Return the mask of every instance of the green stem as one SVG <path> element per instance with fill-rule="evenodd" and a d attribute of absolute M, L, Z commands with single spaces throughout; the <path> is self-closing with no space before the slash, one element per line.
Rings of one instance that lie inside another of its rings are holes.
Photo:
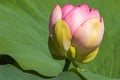
<path fill-rule="evenodd" d="M 71 61 L 70 61 L 67 59 L 65 59 L 65 64 L 63 70 L 64 71 L 68 71 L 69 66 L 70 66 Z"/>
<path fill-rule="evenodd" d="M 76 68 L 74 71 L 81 79 L 82 80 L 89 80 L 84 76 L 83 76 Z"/>
<path fill-rule="evenodd" d="M 87 80 L 86 77 L 85 77 L 79 72 L 82 71 L 86 71 L 83 69 L 81 69 L 75 61 L 72 61 L 72 63 L 75 68 L 75 70 L 74 70 L 77 74 L 82 80 Z"/>
<path fill-rule="evenodd" d="M 85 69 L 80 68 L 76 62 L 74 61 L 72 61 L 73 66 L 78 70 L 81 71 L 85 71 Z"/>

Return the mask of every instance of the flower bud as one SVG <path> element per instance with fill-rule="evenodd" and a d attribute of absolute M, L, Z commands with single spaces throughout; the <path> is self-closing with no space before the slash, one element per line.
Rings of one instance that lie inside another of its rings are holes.
<path fill-rule="evenodd" d="M 59 58 L 63 59 L 66 58 L 70 60 L 75 60 L 82 63 L 86 63 L 94 59 L 98 52 L 100 43 L 101 43 L 103 37 L 104 31 L 104 23 L 102 18 L 100 18 L 100 15 L 98 10 L 90 9 L 89 8 L 87 4 L 79 5 L 74 7 L 74 6 L 70 4 L 67 4 L 61 8 L 59 5 L 55 5 L 55 7 L 50 17 L 49 26 L 50 37 L 49 38 L 49 47 L 50 51 L 53 56 L 56 56 L 57 60 Z"/>

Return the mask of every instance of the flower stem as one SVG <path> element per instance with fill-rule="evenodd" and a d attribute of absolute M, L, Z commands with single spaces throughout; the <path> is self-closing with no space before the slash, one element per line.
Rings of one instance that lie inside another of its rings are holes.
<path fill-rule="evenodd" d="M 65 64 L 63 70 L 63 71 L 67 71 L 70 65 L 71 61 L 70 61 L 67 59 L 65 59 Z"/>
<path fill-rule="evenodd" d="M 81 79 L 82 80 L 88 80 L 80 71 L 75 68 L 73 68 L 69 71 L 76 73 Z"/>
<path fill-rule="evenodd" d="M 75 61 L 72 61 L 73 66 L 75 67 L 74 72 L 77 73 L 78 76 L 83 80 L 87 80 L 85 76 L 81 74 L 80 70 L 81 71 L 85 71 L 85 69 L 81 69 Z"/>
<path fill-rule="evenodd" d="M 80 66 L 74 61 L 72 61 L 73 66 L 78 70 L 81 71 L 85 71 L 85 69 L 80 68 Z"/>

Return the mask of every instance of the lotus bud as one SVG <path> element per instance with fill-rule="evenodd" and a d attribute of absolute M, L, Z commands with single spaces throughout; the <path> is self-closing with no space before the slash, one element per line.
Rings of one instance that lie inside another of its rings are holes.
<path fill-rule="evenodd" d="M 59 5 L 55 5 L 55 7 L 51 15 L 49 23 L 49 34 L 49 47 L 50 51 L 53 56 L 58 56 L 56 57 L 57 59 L 59 58 L 63 59 L 66 58 L 70 60 L 75 60 L 82 63 L 86 63 L 89 62 L 95 58 L 99 50 L 99 47 L 103 37 L 104 31 L 104 22 L 102 18 L 101 18 L 98 10 L 90 9 L 87 4 L 80 5 L 80 3 L 78 6 L 74 6 L 70 4 L 67 4 L 61 8 Z"/>

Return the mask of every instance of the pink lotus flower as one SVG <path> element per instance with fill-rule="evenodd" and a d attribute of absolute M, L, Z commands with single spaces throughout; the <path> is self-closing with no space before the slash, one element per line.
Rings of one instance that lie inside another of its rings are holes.
<path fill-rule="evenodd" d="M 53 36 L 55 35 L 54 30 L 58 21 L 61 20 L 62 20 L 69 31 L 66 31 L 69 33 L 70 31 L 70 35 L 71 35 L 68 40 L 64 38 L 66 37 L 64 36 L 65 37 L 60 36 L 56 39 L 58 39 L 57 42 L 65 46 L 62 47 L 64 48 L 59 50 L 62 51 L 64 49 L 63 53 L 55 52 L 54 50 L 54 54 L 58 55 L 58 56 L 62 54 L 63 58 L 64 57 L 66 52 L 69 50 L 70 46 L 73 46 L 75 48 L 76 52 L 75 60 L 79 61 L 80 62 L 88 62 L 92 60 L 96 55 L 98 51 L 99 46 L 102 40 L 104 32 L 104 23 L 102 18 L 100 18 L 100 15 L 98 10 L 90 9 L 89 8 L 87 4 L 80 5 L 80 3 L 78 6 L 74 6 L 70 4 L 67 4 L 61 8 L 58 4 L 56 4 L 52 13 L 50 17 L 49 27 L 50 37 L 52 39 L 53 45 L 54 43 L 54 38 Z M 63 39 L 64 40 L 60 42 L 58 38 Z M 53 47 L 55 49 L 56 46 L 51 46 L 48 48 Z M 62 28 L 61 31 L 63 30 Z M 58 47 L 56 50 L 57 51 Z M 60 29 L 57 31 L 59 31 Z M 64 34 L 63 32 L 62 34 Z M 67 46 L 67 48 L 65 47 Z M 52 51 L 51 53 L 53 53 Z M 67 42 L 67 45 L 66 44 Z"/>

